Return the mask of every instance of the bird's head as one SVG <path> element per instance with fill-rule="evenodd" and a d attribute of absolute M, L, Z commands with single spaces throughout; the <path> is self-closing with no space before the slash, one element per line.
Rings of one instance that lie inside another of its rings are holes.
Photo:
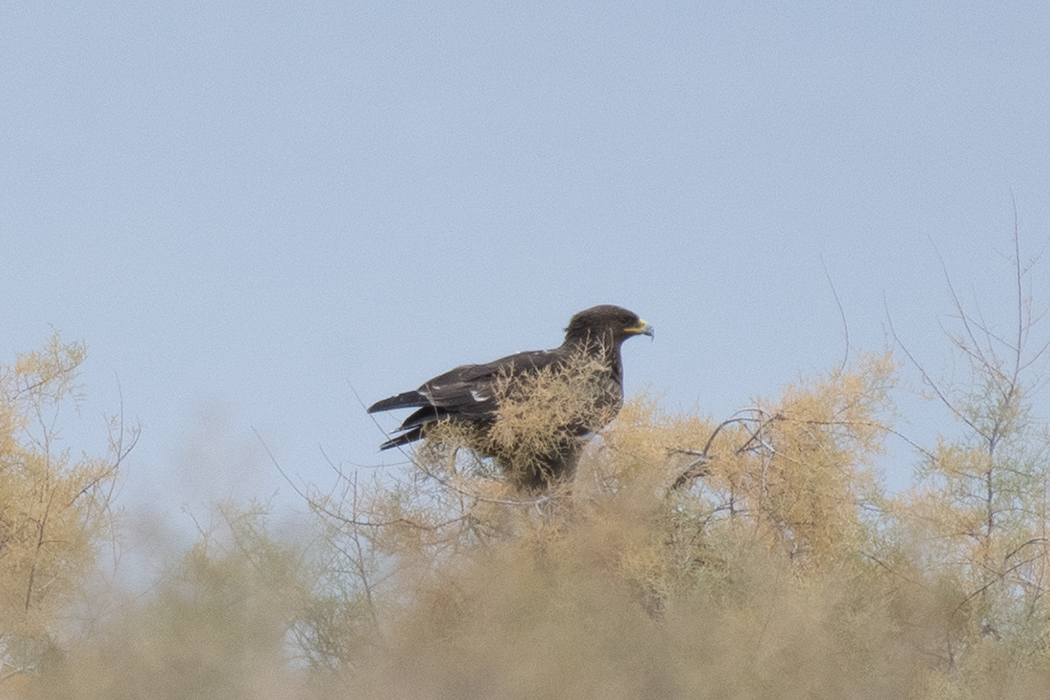
<path fill-rule="evenodd" d="M 566 329 L 566 342 L 587 342 L 597 340 L 610 340 L 617 346 L 628 338 L 637 335 L 654 336 L 654 328 L 635 313 L 616 305 L 599 305 L 580 312 L 574 315 Z"/>

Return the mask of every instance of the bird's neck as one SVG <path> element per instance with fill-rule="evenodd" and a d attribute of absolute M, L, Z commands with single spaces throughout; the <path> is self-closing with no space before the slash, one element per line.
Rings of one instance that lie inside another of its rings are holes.
<path fill-rule="evenodd" d="M 590 356 L 601 356 L 604 364 L 609 367 L 617 380 L 622 379 L 622 363 L 620 349 L 620 343 L 616 342 L 611 333 L 607 334 L 588 334 L 577 337 L 567 337 L 564 346 L 576 352 Z"/>

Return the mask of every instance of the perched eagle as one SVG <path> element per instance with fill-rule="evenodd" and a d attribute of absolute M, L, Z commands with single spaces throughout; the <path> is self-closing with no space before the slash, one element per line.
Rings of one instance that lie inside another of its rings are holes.
<path fill-rule="evenodd" d="M 417 409 L 405 419 L 392 438 L 381 445 L 381 450 L 401 446 L 431 435 L 440 436 L 442 427 L 457 430 L 460 442 L 482 456 L 493 456 L 510 482 L 524 491 L 539 492 L 558 481 L 572 479 L 587 436 L 608 424 L 618 413 L 623 403 L 623 373 L 620 347 L 625 339 L 637 335 L 653 336 L 653 327 L 629 310 L 613 305 L 600 305 L 575 314 L 569 322 L 564 343 L 555 349 L 517 353 L 486 364 L 462 365 L 428 381 L 416 389 L 377 402 L 367 409 L 371 413 L 403 408 Z"/>

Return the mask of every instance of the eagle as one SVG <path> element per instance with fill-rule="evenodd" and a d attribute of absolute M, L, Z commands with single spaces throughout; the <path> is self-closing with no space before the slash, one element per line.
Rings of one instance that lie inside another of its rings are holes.
<path fill-rule="evenodd" d="M 586 439 L 613 420 L 623 404 L 623 371 L 620 346 L 628 338 L 639 335 L 655 336 L 653 327 L 633 312 L 615 305 L 598 305 L 575 314 L 565 329 L 565 341 L 557 348 L 516 353 L 485 364 L 465 364 L 424 382 L 420 387 L 379 401 L 367 408 L 368 414 L 404 408 L 416 408 L 380 447 L 383 451 L 429 437 L 441 440 L 452 439 L 483 457 L 493 457 L 508 481 L 521 491 L 536 493 L 573 478 Z"/>

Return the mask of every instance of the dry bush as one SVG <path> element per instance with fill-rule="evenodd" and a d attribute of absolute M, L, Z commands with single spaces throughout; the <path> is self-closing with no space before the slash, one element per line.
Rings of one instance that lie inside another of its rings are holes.
<path fill-rule="evenodd" d="M 1005 668 L 1042 669 L 1050 652 L 1050 607 L 1047 602 L 1050 583 L 1050 443 L 1045 422 L 1033 416 L 1033 400 L 1043 383 L 1048 343 L 1036 339 L 1035 331 L 1043 313 L 1035 308 L 1028 281 L 1031 265 L 1023 262 L 1016 228 L 1009 260 L 1012 274 L 1013 308 L 998 319 L 1001 328 L 988 322 L 984 313 L 963 303 L 945 273 L 955 314 L 944 328 L 961 371 L 948 380 L 935 379 L 898 339 L 903 351 L 919 371 L 929 398 L 941 404 L 958 424 L 960 434 L 950 439 L 942 436 L 924 455 L 915 485 L 892 503 L 900 535 L 922 574 L 950 592 L 948 611 L 935 628 L 937 634 L 930 647 L 947 669 L 984 678 L 1008 657 L 1012 660 Z"/>
<path fill-rule="evenodd" d="M 887 395 L 894 382 L 894 364 L 888 355 L 861 357 L 854 369 L 840 368 L 814 381 L 786 387 L 778 402 L 762 401 L 720 425 L 691 415 L 673 417 L 662 413 L 650 398 L 628 404 L 614 430 L 606 435 L 608 471 L 596 478 L 606 489 L 643 476 L 655 486 L 672 486 L 676 512 L 691 511 L 706 530 L 726 526 L 751 529 L 754 537 L 802 564 L 820 564 L 859 552 L 869 533 L 867 510 L 876 510 L 882 498 L 873 464 L 891 427 L 892 409 Z"/>
<path fill-rule="evenodd" d="M 1011 342 L 960 310 L 963 329 L 953 340 L 973 371 L 962 387 L 928 384 L 964 427 L 960 436 L 923 449 L 916 488 L 891 499 L 882 493 L 875 464 L 895 426 L 890 394 L 900 369 L 889 354 L 866 355 L 720 421 L 692 412 L 668 413 L 652 395 L 629 399 L 615 422 L 604 428 L 607 392 L 600 372 L 540 373 L 520 395 L 503 395 L 505 409 L 487 433 L 450 423 L 437 426 L 401 470 L 365 477 L 346 471 L 331 491 L 305 494 L 320 527 L 309 548 L 283 546 L 268 534 L 257 514 L 227 518 L 227 538 L 207 534 L 154 593 L 129 603 L 96 637 L 65 649 L 26 693 L 38 697 L 564 698 L 833 698 L 943 700 L 1050 698 L 1050 644 L 1047 431 L 1030 410 L 1039 377 L 1025 374 L 1044 351 L 1025 352 L 1032 320 L 1021 297 L 1018 331 Z M 522 490 L 522 473 L 560 453 L 581 428 L 601 429 L 581 453 L 576 480 L 541 494 Z"/>
<path fill-rule="evenodd" d="M 56 333 L 42 350 L 18 355 L 13 366 L 0 366 L 0 688 L 19 675 L 36 672 L 62 630 L 70 605 L 77 601 L 86 575 L 91 572 L 100 545 L 112 535 L 110 504 L 118 466 L 134 444 L 137 432 L 125 429 L 121 419 L 111 421 L 110 452 L 105 458 L 72 458 L 69 449 L 59 449 L 59 415 L 63 407 L 77 400 L 76 373 L 84 358 L 84 346 L 64 343 Z"/>
<path fill-rule="evenodd" d="M 255 506 L 243 511 L 231 505 L 218 506 L 216 520 L 148 596 L 110 591 L 109 596 L 121 596 L 121 604 L 96 634 L 68 645 L 62 654 L 52 658 L 44 673 L 26 691 L 28 697 L 77 700 L 132 698 L 290 698 L 306 696 L 306 677 L 298 671 L 295 647 L 289 644 L 290 631 L 308 606 L 314 573 L 304 561 L 302 549 L 277 542 L 265 528 L 264 511 Z"/>
<path fill-rule="evenodd" d="M 893 365 L 881 355 L 785 390 L 779 401 L 759 403 L 759 411 L 721 424 L 694 414 L 669 414 L 649 395 L 628 401 L 619 418 L 585 451 L 574 489 L 525 498 L 488 461 L 432 439 L 401 472 L 365 480 L 348 473 L 333 492 L 309 494 L 322 529 L 310 549 L 281 545 L 268 533 L 258 512 L 224 517 L 225 535 L 209 531 L 152 594 L 128 601 L 94 638 L 68 648 L 25 694 L 51 698 L 171 697 L 434 698 L 508 697 L 807 698 L 1042 698 L 1050 687 L 1047 658 L 1016 659 L 1013 639 L 978 636 L 946 664 L 943 630 L 974 620 L 956 611 L 966 580 L 926 568 L 919 540 L 882 513 L 871 465 L 885 433 Z"/>
<path fill-rule="evenodd" d="M 893 613 L 896 581 L 860 551 L 868 531 L 859 507 L 879 497 L 870 465 L 886 429 L 881 421 L 894 368 L 887 357 L 877 357 L 809 384 L 788 388 L 780 402 L 763 406 L 757 419 L 720 426 L 697 415 L 668 415 L 647 395 L 628 402 L 616 423 L 586 453 L 573 491 L 523 500 L 485 462 L 463 454 L 445 440 L 430 440 L 396 483 L 343 481 L 343 491 L 312 499 L 325 519 L 331 544 L 347 557 L 344 568 L 372 603 L 353 629 L 372 628 L 372 645 L 357 645 L 355 658 L 328 658 L 335 668 L 350 669 L 354 696 L 441 697 L 698 697 L 740 694 L 750 697 L 792 697 L 784 681 L 796 683 L 798 697 L 900 697 L 926 670 L 919 642 L 892 649 L 902 632 Z M 842 673 L 843 663 L 855 664 L 856 671 Z"/>
<path fill-rule="evenodd" d="M 1013 641 L 981 638 L 946 663 L 943 630 L 962 624 L 957 608 L 961 582 L 929 569 L 898 519 L 886 511 L 873 463 L 893 429 L 889 395 L 897 367 L 888 355 L 877 355 L 785 389 L 781 397 L 720 424 L 695 414 L 668 415 L 651 396 L 628 401 L 616 422 L 585 452 L 573 491 L 524 500 L 499 479 L 491 465 L 438 440 L 426 445 L 394 487 L 380 480 L 362 489 L 355 481 L 323 503 L 330 533 L 359 573 L 368 553 L 373 644 L 358 646 L 354 659 L 331 659 L 334 668 L 350 669 L 347 697 L 868 697 L 873 698 L 1032 697 L 1048 688 L 1046 658 L 1017 662 Z"/>
<path fill-rule="evenodd" d="M 560 365 L 543 367 L 531 373 L 515 373 L 513 366 L 508 366 L 496 379 L 493 396 L 499 407 L 495 420 L 476 422 L 443 421 L 427 428 L 425 451 L 454 451 L 465 449 L 482 458 L 490 458 L 512 486 L 525 493 L 539 493 L 551 486 L 571 480 L 585 443 L 580 437 L 600 430 L 615 417 L 622 403 L 621 389 L 603 359 L 590 349 L 581 351 Z"/>
<path fill-rule="evenodd" d="M 666 590 L 658 609 L 651 604 L 652 596 L 641 584 L 667 556 L 650 521 L 575 515 L 571 524 L 537 538 L 519 538 L 474 551 L 414 590 L 387 627 L 385 643 L 353 677 L 351 697 L 551 697 L 635 697 L 902 698 L 923 681 L 927 660 L 901 638 L 891 610 L 892 593 L 880 577 L 799 576 L 796 564 L 740 534 L 734 543 L 719 542 L 720 565 L 680 576 L 673 590 Z M 643 494 L 629 491 L 612 498 L 608 506 L 624 514 L 636 509 L 630 502 Z"/>

